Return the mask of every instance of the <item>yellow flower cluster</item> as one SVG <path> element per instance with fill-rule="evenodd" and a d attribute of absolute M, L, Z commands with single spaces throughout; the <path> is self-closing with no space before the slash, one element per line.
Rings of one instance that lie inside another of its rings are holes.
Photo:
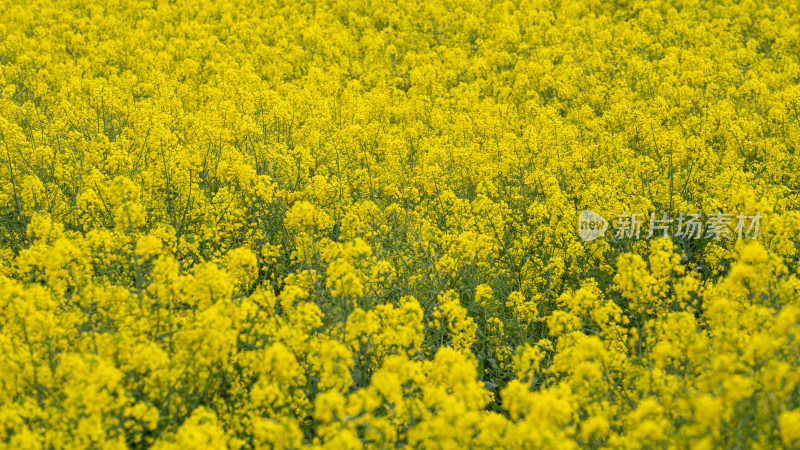
<path fill-rule="evenodd" d="M 41 1 L 0 3 L 0 448 L 582 448 L 800 448 L 800 3 L 764 1 L 403 0 Z M 758 239 L 687 239 L 671 230 L 667 239 L 603 237 L 584 242 L 576 228 L 583 209 L 611 218 L 626 213 L 739 213 L 762 217 Z"/>

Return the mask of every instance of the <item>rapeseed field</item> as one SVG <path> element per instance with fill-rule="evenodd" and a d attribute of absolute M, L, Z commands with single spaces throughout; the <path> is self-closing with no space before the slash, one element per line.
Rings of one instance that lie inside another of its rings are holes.
<path fill-rule="evenodd" d="M 0 442 L 3 448 L 528 448 L 800 448 L 800 4 L 794 1 L 600 0 L 231 0 L 0 0 Z"/>

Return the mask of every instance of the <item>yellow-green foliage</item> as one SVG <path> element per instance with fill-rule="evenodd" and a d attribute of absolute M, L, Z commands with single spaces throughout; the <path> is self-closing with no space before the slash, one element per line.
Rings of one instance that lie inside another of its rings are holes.
<path fill-rule="evenodd" d="M 315 447 L 696 448 L 800 447 L 800 47 L 800 5 L 793 1 L 302 0 L 0 1 L 0 443 L 7 448 L 169 447 Z M 758 239 L 612 239 L 580 240 L 575 225 L 584 208 L 614 219 L 619 213 L 762 213 Z"/>

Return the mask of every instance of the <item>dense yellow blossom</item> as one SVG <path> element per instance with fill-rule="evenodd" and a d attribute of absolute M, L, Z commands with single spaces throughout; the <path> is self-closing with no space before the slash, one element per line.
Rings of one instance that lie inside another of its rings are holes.
<path fill-rule="evenodd" d="M 800 3 L 786 1 L 397 0 L 175 1 L 0 1 L 0 447 L 5 448 L 800 448 Z M 606 219 L 642 217 L 642 231 L 617 224 L 592 240 L 581 238 L 578 221 L 587 210 Z M 694 216 L 706 222 L 729 218 L 728 227 L 690 229 Z"/>

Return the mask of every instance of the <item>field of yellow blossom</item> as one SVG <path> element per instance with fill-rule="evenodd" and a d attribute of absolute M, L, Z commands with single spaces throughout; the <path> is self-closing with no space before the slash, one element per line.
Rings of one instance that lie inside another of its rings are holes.
<path fill-rule="evenodd" d="M 0 0 L 0 448 L 631 448 L 800 448 L 800 3 L 775 0 L 563 0 Z"/>

